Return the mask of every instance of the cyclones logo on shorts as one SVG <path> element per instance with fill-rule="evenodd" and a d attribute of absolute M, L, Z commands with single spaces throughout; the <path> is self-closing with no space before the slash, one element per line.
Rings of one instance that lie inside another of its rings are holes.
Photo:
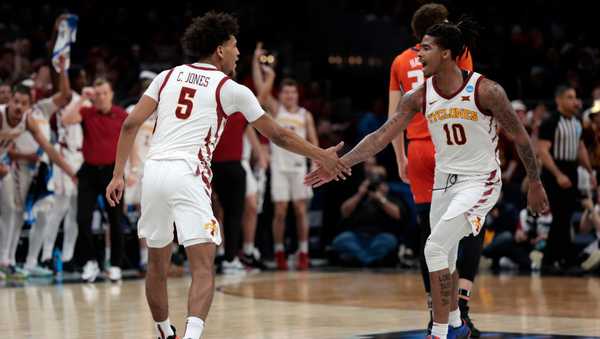
<path fill-rule="evenodd" d="M 211 219 L 208 223 L 204 224 L 204 229 L 209 231 L 212 238 L 213 237 L 214 237 L 218 227 L 217 221 L 215 219 Z"/>

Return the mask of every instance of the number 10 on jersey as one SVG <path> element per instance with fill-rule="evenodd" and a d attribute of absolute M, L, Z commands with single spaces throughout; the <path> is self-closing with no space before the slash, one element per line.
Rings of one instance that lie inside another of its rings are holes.
<path fill-rule="evenodd" d="M 467 142 L 464 127 L 460 124 L 452 124 L 450 127 L 448 124 L 444 124 L 443 128 L 445 132 L 447 140 L 447 145 L 463 145 Z"/>

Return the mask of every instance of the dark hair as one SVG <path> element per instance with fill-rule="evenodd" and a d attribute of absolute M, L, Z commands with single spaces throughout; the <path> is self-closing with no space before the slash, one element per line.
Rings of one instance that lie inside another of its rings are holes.
<path fill-rule="evenodd" d="M 8 81 L 0 81 L 0 87 L 4 86 L 8 86 L 9 88 L 12 87 L 10 82 Z"/>
<path fill-rule="evenodd" d="M 555 93 L 555 98 L 562 96 L 564 93 L 570 90 L 575 89 L 571 86 L 567 85 L 559 85 L 556 89 L 554 95 Z"/>
<path fill-rule="evenodd" d="M 441 23 L 447 20 L 448 15 L 448 11 L 446 7 L 441 4 L 432 3 L 423 5 L 414 13 L 411 22 L 411 27 L 416 38 L 420 41 L 426 33 L 427 29 L 433 26 L 433 25 Z"/>
<path fill-rule="evenodd" d="M 224 13 L 219 13 L 211 11 L 200 17 L 196 17 L 188 27 L 185 32 L 181 40 L 182 46 L 185 54 L 196 59 L 206 58 L 215 52 L 216 48 L 223 43 L 230 39 L 230 37 L 238 34 L 239 28 L 236 18 L 230 14 Z"/>
<path fill-rule="evenodd" d="M 280 86 L 281 87 L 290 86 L 298 88 L 298 84 L 297 81 L 291 78 L 285 78 L 281 81 Z"/>
<path fill-rule="evenodd" d="M 437 44 L 443 48 L 451 50 L 451 55 L 453 59 L 461 57 L 470 50 L 472 50 L 479 35 L 477 28 L 477 23 L 468 17 L 463 16 L 457 24 L 445 23 L 437 24 L 427 29 L 426 34 L 435 38 Z"/>
<path fill-rule="evenodd" d="M 18 93 L 20 94 L 27 95 L 31 101 L 32 99 L 31 92 L 31 88 L 25 85 L 21 84 L 17 84 L 12 88 L 13 95 Z"/>

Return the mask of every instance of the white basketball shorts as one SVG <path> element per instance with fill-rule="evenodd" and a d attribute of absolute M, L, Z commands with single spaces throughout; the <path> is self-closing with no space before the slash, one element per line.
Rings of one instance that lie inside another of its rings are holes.
<path fill-rule="evenodd" d="M 305 172 L 287 172 L 275 170 L 271 170 L 271 194 L 273 202 L 286 202 L 310 199 L 313 195 L 312 188 L 304 184 L 304 180 Z"/>
<path fill-rule="evenodd" d="M 145 238 L 149 247 L 160 248 L 167 246 L 173 239 L 173 231 L 176 230 L 179 244 L 186 247 L 197 244 L 210 243 L 221 245 L 221 235 L 218 222 L 214 216 L 211 205 L 210 189 L 204 181 L 201 175 L 197 175 L 187 162 L 183 160 L 146 160 L 142 181 L 141 216 L 138 225 L 138 234 L 140 238 Z"/>
<path fill-rule="evenodd" d="M 460 230 L 444 230 L 444 232 L 464 232 L 464 237 L 471 233 L 477 235 L 481 230 L 484 224 L 487 214 L 495 205 L 500 195 L 502 183 L 499 168 L 489 173 L 481 175 L 454 175 L 435 171 L 435 175 L 431 206 L 430 219 L 431 228 L 433 234 L 435 228 L 439 225 L 441 221 L 452 219 L 460 215 L 465 215 L 465 220 L 464 228 Z"/>

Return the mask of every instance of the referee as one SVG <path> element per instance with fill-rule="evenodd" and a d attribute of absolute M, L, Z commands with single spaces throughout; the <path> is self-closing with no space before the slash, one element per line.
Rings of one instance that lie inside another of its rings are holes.
<path fill-rule="evenodd" d="M 543 164 L 542 181 L 548 193 L 550 207 L 553 218 L 548 237 L 541 269 L 547 273 L 557 273 L 571 265 L 575 256 L 572 246 L 570 230 L 570 220 L 577 207 L 579 199 L 577 186 L 578 178 L 577 169 L 580 164 L 591 174 L 592 170 L 587 151 L 582 139 L 582 126 L 580 120 L 575 116 L 579 108 L 577 96 L 574 88 L 560 85 L 555 92 L 555 100 L 558 112 L 543 122 L 539 129 L 538 152 Z M 596 188 L 596 181 L 594 176 L 590 175 L 592 188 Z"/>

